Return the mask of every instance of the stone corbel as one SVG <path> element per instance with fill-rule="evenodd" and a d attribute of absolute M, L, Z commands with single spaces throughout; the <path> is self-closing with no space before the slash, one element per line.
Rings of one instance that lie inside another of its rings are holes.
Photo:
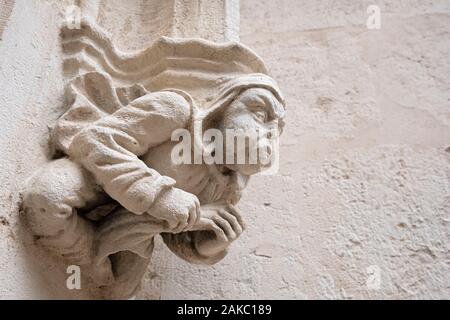
<path fill-rule="evenodd" d="M 154 40 L 149 47 L 133 52 L 124 52 L 116 47 L 110 35 L 95 22 L 102 8 L 97 2 L 81 2 L 83 15 L 79 28 L 61 27 L 61 42 L 64 54 L 64 72 L 67 79 L 67 110 L 53 125 L 50 142 L 58 152 L 53 160 L 29 178 L 23 196 L 23 206 L 27 224 L 39 243 L 71 264 L 80 266 L 106 298 L 128 298 L 136 294 L 151 257 L 154 236 L 161 235 L 169 248 L 179 257 L 192 263 L 213 264 L 224 258 L 230 245 L 244 230 L 244 215 L 235 207 L 250 176 L 260 172 L 269 165 L 258 160 L 254 163 L 178 163 L 173 157 L 173 150 L 179 141 L 173 141 L 173 132 L 183 129 L 192 140 L 189 145 L 201 151 L 209 147 L 201 133 L 213 128 L 223 135 L 227 131 L 271 132 L 255 147 L 267 157 L 276 150 L 270 148 L 274 131 L 281 132 L 284 114 L 284 100 L 275 82 L 269 75 L 263 62 L 255 53 L 238 42 L 238 0 L 175 0 L 167 2 L 173 13 L 168 33 Z"/>

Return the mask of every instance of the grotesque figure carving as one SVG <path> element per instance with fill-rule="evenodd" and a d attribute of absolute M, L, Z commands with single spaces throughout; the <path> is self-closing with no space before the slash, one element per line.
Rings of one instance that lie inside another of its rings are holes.
<path fill-rule="evenodd" d="M 24 213 L 29 226 L 39 243 L 70 262 L 88 269 L 92 277 L 110 298 L 126 298 L 135 294 L 152 255 L 154 236 L 159 234 L 171 250 L 181 258 L 193 263 L 214 264 L 224 257 L 230 244 L 242 233 L 244 226 L 242 215 L 235 207 L 250 175 L 260 172 L 266 166 L 260 162 L 252 163 L 177 164 L 170 155 L 177 142 L 170 138 L 176 129 L 188 129 L 193 139 L 193 147 L 205 148 L 201 132 L 214 127 L 225 135 L 226 130 L 267 132 L 274 129 L 282 129 L 285 103 L 275 82 L 269 77 L 261 60 L 251 51 L 237 43 L 219 45 L 198 39 L 180 40 L 161 38 L 148 49 L 134 53 L 119 52 L 112 44 L 109 35 L 94 25 L 84 22 L 80 30 L 64 29 L 62 34 L 66 73 L 68 78 L 68 110 L 57 122 L 52 131 L 52 142 L 61 155 L 30 177 L 23 195 Z M 250 153 L 250 148 L 261 148 L 267 141 L 245 147 L 245 154 Z"/>

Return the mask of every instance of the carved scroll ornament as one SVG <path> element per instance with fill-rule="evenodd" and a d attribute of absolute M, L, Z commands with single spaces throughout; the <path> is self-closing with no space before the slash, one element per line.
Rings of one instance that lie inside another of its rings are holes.
<path fill-rule="evenodd" d="M 161 38 L 148 48 L 137 52 L 121 52 L 114 47 L 108 34 L 92 23 L 83 21 L 79 30 L 62 29 L 62 45 L 65 57 L 64 70 L 67 80 L 67 110 L 56 122 L 51 133 L 51 142 L 59 155 L 29 178 L 23 196 L 23 206 L 27 224 L 39 243 L 68 262 L 83 267 L 107 298 L 128 298 L 136 293 L 151 258 L 154 236 L 159 234 L 170 249 L 178 256 L 192 263 L 213 264 L 223 259 L 229 246 L 244 230 L 243 216 L 235 206 L 250 176 L 263 170 L 267 165 L 260 163 L 176 163 L 173 158 L 173 148 L 179 142 L 171 140 L 174 130 L 186 129 L 193 138 L 192 148 L 206 148 L 201 132 L 214 128 L 220 131 L 266 131 L 283 128 L 284 100 L 274 80 L 269 77 L 262 61 L 250 50 L 239 43 L 216 44 L 205 40 Z"/>

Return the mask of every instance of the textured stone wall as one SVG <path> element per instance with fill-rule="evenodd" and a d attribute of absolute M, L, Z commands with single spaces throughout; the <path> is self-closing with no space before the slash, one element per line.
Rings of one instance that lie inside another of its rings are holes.
<path fill-rule="evenodd" d="M 19 192 L 26 177 L 46 162 L 49 155 L 47 125 L 54 121 L 61 112 L 63 103 L 63 85 L 58 34 L 60 17 L 57 10 L 44 1 L 16 1 L 5 27 L 0 45 L 0 195 L 0 280 L 0 295 L 1 299 L 24 298 L 48 298 L 59 294 L 47 279 L 62 277 L 57 282 L 64 286 L 64 274 L 53 268 L 44 266 L 39 258 L 38 248 L 32 248 L 28 239 L 22 229 L 19 219 Z M 33 251 L 30 255 L 27 248 Z"/>
<path fill-rule="evenodd" d="M 164 249 L 155 257 L 157 274 L 151 278 L 161 284 L 161 298 L 384 298 L 450 298 L 449 253 L 450 189 L 450 1 L 365 1 L 241 0 L 241 41 L 259 53 L 286 95 L 288 112 L 287 124 L 282 141 L 280 175 L 253 179 L 240 206 L 246 212 L 249 228 L 227 258 L 215 268 L 196 268 L 179 261 Z M 381 10 L 381 30 L 370 30 L 366 28 L 367 8 L 371 4 L 378 4 Z M 380 290 L 372 290 L 370 273 L 380 271 Z"/>
<path fill-rule="evenodd" d="M 158 241 L 152 269 L 145 278 L 143 291 L 138 298 L 236 298 L 445 298 L 450 299 L 449 267 L 450 175 L 450 1 L 439 1 L 279 0 L 241 0 L 241 41 L 260 54 L 279 83 L 287 99 L 288 117 L 281 148 L 281 163 L 279 175 L 254 177 L 239 206 L 245 212 L 248 229 L 221 263 L 213 267 L 192 266 L 177 258 Z M 44 262 L 19 222 L 18 193 L 26 176 L 46 162 L 49 155 L 47 128 L 63 111 L 63 89 L 58 32 L 63 2 L 50 0 L 17 0 L 7 20 L 1 20 L 0 28 L 5 24 L 0 45 L 0 241 L 0 298 L 86 298 L 86 292 L 65 290 L 65 270 L 51 261 Z M 113 33 L 122 48 L 142 48 L 153 36 L 144 30 L 155 28 L 150 21 L 142 31 L 132 21 L 142 20 L 141 9 L 146 6 L 142 1 L 132 0 L 128 11 L 117 5 L 122 18 L 116 23 L 108 19 L 109 5 L 103 1 L 98 14 L 100 22 Z M 379 5 L 381 12 L 381 30 L 368 30 L 366 8 L 371 4 Z M 369 271 L 380 274 L 379 288 L 371 287 Z"/>

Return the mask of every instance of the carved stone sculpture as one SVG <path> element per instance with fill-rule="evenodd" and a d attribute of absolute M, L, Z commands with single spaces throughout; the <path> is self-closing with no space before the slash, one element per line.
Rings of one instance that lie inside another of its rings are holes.
<path fill-rule="evenodd" d="M 87 271 L 108 298 L 127 298 L 134 295 L 151 258 L 154 236 L 161 235 L 168 247 L 181 258 L 193 263 L 213 264 L 225 257 L 229 245 L 245 230 L 242 214 L 235 207 L 250 176 L 263 170 L 267 165 L 258 160 L 254 163 L 175 163 L 172 154 L 177 142 L 171 138 L 176 129 L 187 129 L 192 138 L 192 151 L 206 149 L 206 143 L 201 133 L 214 127 L 225 135 L 226 130 L 266 133 L 283 129 L 284 100 L 274 80 L 269 77 L 262 61 L 253 52 L 237 42 L 218 44 L 199 39 L 177 39 L 162 37 L 147 49 L 137 52 L 122 52 L 116 49 L 109 36 L 94 23 L 83 21 L 80 29 L 62 28 L 62 44 L 65 56 L 64 70 L 68 80 L 67 93 L 67 110 L 54 125 L 51 132 L 51 142 L 57 152 L 54 160 L 34 174 L 28 181 L 23 196 L 23 208 L 27 223 L 39 243 L 71 263 L 79 265 Z M 245 146 L 244 153 L 249 155 L 251 147 L 262 151 L 272 137 L 266 135 L 257 144 Z"/>

